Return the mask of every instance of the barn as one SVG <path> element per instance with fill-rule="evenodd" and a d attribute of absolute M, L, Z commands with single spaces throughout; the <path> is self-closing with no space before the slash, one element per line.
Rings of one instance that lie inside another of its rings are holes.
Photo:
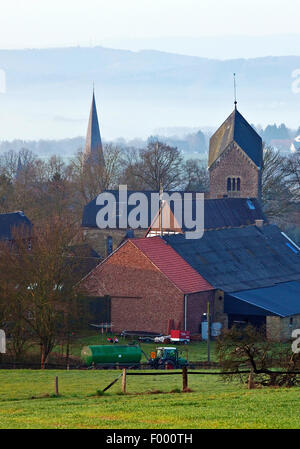
<path fill-rule="evenodd" d="M 183 258 L 215 288 L 215 303 L 218 303 L 218 314 L 214 316 L 215 320 L 221 322 L 224 328 L 230 327 L 234 324 L 244 324 L 248 323 L 258 327 L 265 325 L 268 338 L 283 340 L 290 338 L 292 330 L 300 327 L 300 248 L 293 242 L 275 225 L 258 223 L 258 225 L 205 232 L 203 238 L 193 241 L 178 235 L 164 236 L 164 240 Z"/>
<path fill-rule="evenodd" d="M 223 328 L 229 328 L 234 324 L 251 324 L 258 327 L 265 324 L 268 338 L 282 340 L 290 338 L 292 330 L 300 327 L 300 251 L 275 225 L 253 226 L 207 231 L 200 240 L 190 240 L 179 234 L 127 240 L 115 251 L 84 278 L 82 284 L 90 296 L 105 297 L 110 299 L 110 319 L 117 333 L 126 329 L 151 332 L 166 333 L 168 329 L 168 323 L 172 320 L 178 328 L 188 330 L 194 333 L 199 333 L 203 315 L 206 311 L 208 301 L 211 306 L 212 321 L 221 323 Z"/>
<path fill-rule="evenodd" d="M 116 333 L 125 330 L 167 333 L 168 322 L 172 321 L 176 327 L 190 330 L 195 333 L 199 332 L 200 321 L 198 319 L 206 310 L 208 301 L 213 302 L 214 288 L 169 245 L 161 237 L 128 239 L 113 253 L 86 276 L 81 283 L 84 290 L 88 295 L 110 300 L 110 320 Z"/>

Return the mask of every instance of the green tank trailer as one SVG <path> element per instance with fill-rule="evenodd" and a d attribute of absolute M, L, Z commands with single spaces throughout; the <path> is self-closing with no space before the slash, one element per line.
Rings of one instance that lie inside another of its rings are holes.
<path fill-rule="evenodd" d="M 83 347 L 81 354 L 81 358 L 84 364 L 89 367 L 94 366 L 100 368 L 131 367 L 139 368 L 143 352 L 149 366 L 156 369 L 172 369 L 181 368 L 188 365 L 187 360 L 180 356 L 177 347 L 160 347 L 151 353 L 149 358 L 139 345 L 94 345 Z"/>
<path fill-rule="evenodd" d="M 81 358 L 85 365 L 90 366 L 94 365 L 106 367 L 118 365 L 122 366 L 138 366 L 140 363 L 142 355 L 142 352 L 139 346 L 135 345 L 92 345 L 83 347 L 81 354 Z"/>

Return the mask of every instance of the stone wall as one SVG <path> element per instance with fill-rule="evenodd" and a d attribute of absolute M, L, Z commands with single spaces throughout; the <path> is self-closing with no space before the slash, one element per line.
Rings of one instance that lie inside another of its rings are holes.
<path fill-rule="evenodd" d="M 256 166 L 237 144 L 233 143 L 228 148 L 213 165 L 209 168 L 210 182 L 210 198 L 221 198 L 225 196 L 232 197 L 239 197 L 243 198 L 247 197 L 260 198 L 261 190 L 260 171 Z M 240 177 L 240 191 L 227 191 L 227 177 L 234 178 Z"/>
<path fill-rule="evenodd" d="M 88 228 L 83 228 L 82 231 L 83 241 L 88 244 L 92 248 L 104 259 L 107 255 L 107 250 L 106 252 L 107 244 L 107 237 L 112 235 L 113 241 L 113 251 L 118 247 L 120 243 L 124 238 L 126 233 L 126 229 L 110 229 Z M 134 237 L 144 237 L 147 231 L 143 229 L 134 230 Z"/>
<path fill-rule="evenodd" d="M 281 318 L 276 316 L 266 316 L 267 338 L 275 341 L 286 341 L 291 339 L 292 331 L 296 329 L 300 329 L 300 315 L 293 315 L 295 316 Z"/>
<path fill-rule="evenodd" d="M 214 315 L 213 317 L 215 322 L 220 322 L 222 325 L 222 329 L 227 329 L 228 327 L 228 316 L 224 311 L 224 292 L 221 290 L 215 290 L 214 295 Z"/>

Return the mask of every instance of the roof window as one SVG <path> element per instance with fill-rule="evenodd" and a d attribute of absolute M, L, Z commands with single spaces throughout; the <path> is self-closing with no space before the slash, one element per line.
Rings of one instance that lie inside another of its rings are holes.
<path fill-rule="evenodd" d="M 250 210 L 255 210 L 255 205 L 253 203 L 250 199 L 247 199 L 247 204 Z"/>
<path fill-rule="evenodd" d="M 286 246 L 290 248 L 295 254 L 298 254 L 299 252 L 296 248 L 292 246 L 293 245 L 288 242 L 286 242 Z"/>

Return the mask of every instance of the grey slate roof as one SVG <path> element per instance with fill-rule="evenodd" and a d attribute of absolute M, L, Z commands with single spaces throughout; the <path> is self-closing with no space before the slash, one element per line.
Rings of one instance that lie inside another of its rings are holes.
<path fill-rule="evenodd" d="M 237 227 L 254 224 L 256 219 L 262 219 L 267 223 L 267 219 L 263 212 L 257 199 L 237 198 L 222 198 L 218 199 L 206 199 L 204 205 L 204 221 L 206 230 L 212 229 L 233 227 Z"/>
<path fill-rule="evenodd" d="M 211 229 L 243 226 L 247 225 L 254 224 L 256 219 L 262 219 L 267 223 L 267 219 L 264 215 L 257 199 L 237 198 L 222 198 L 218 199 L 205 199 L 204 204 L 204 221 L 205 229 Z M 96 198 L 84 207 L 82 219 L 82 226 L 96 228 L 96 217 L 97 213 L 103 206 L 96 205 Z M 114 194 L 117 202 L 117 228 L 119 228 L 119 190 L 111 190 L 110 192 Z M 153 191 L 144 191 L 143 193 L 147 196 L 149 206 L 150 206 L 151 193 L 158 193 Z M 151 212 L 149 207 L 148 214 L 148 222 L 145 230 L 151 225 Z M 192 192 L 193 198 L 192 210 L 195 217 L 195 192 Z M 127 215 L 135 207 L 133 206 L 128 206 Z M 170 207 L 173 213 L 174 209 L 174 205 L 171 201 Z M 184 208 L 182 214 L 184 224 Z M 127 196 L 134 192 L 128 191 Z M 178 192 L 183 196 L 184 192 Z M 183 231 L 187 230 L 183 225 Z M 174 192 L 165 192 L 170 194 Z"/>
<path fill-rule="evenodd" d="M 26 217 L 22 211 L 21 211 L 16 212 L 3 214 L 0 214 L 0 240 L 11 240 L 12 238 L 12 231 L 14 227 L 22 226 L 26 226 L 30 230 L 32 226 L 30 220 Z"/>
<path fill-rule="evenodd" d="M 94 92 L 93 91 L 92 102 L 90 112 L 88 127 L 85 145 L 84 151 L 84 155 L 85 161 L 88 161 L 96 163 L 100 163 L 104 165 L 104 160 L 102 144 L 99 126 L 97 111 Z"/>
<path fill-rule="evenodd" d="M 162 237 L 169 244 L 199 273 L 213 286 L 226 292 L 232 292 L 272 286 L 278 283 L 300 280 L 300 252 L 286 239 L 277 226 L 271 225 L 265 225 L 262 229 L 255 226 L 250 226 L 220 230 L 206 231 L 201 239 L 185 239 L 184 235 L 172 235 Z"/>
<path fill-rule="evenodd" d="M 274 315 L 284 317 L 300 314 L 300 282 L 295 281 L 291 282 L 281 283 L 274 286 L 263 288 L 249 290 L 236 292 L 230 295 L 225 295 L 224 312 L 229 314 L 248 315 Z"/>
<path fill-rule="evenodd" d="M 209 167 L 217 160 L 232 142 L 236 142 L 249 157 L 258 167 L 262 167 L 262 159 L 263 155 L 262 146 L 262 139 L 240 113 L 236 108 L 234 110 L 221 126 L 218 129 L 210 139 L 209 158 Z"/>

